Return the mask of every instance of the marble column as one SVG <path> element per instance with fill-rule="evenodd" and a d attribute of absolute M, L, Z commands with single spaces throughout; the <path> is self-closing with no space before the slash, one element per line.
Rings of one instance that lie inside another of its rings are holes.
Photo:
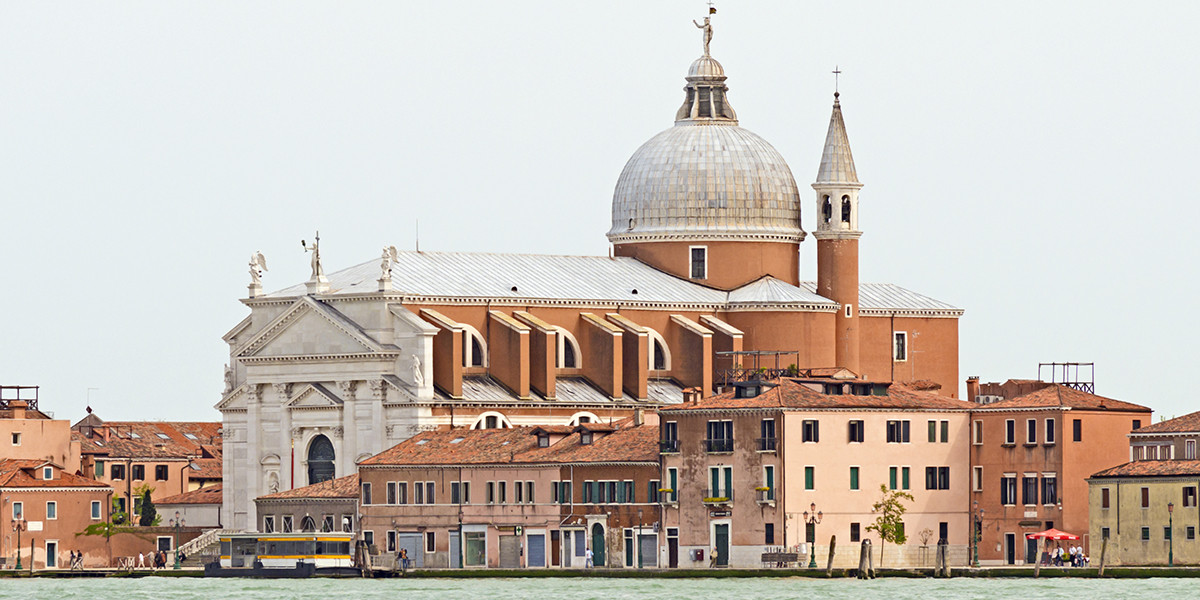
<path fill-rule="evenodd" d="M 288 404 L 292 385 L 289 383 L 273 384 L 277 400 L 279 404 L 280 424 L 278 444 L 278 454 L 280 458 L 280 470 L 278 477 L 281 492 L 295 487 L 292 481 L 292 457 L 291 416 Z"/>
<path fill-rule="evenodd" d="M 343 402 L 342 415 L 342 450 L 337 462 L 339 466 L 336 473 L 337 478 L 357 472 L 354 461 L 359 452 L 357 436 L 357 381 L 343 381 L 339 383 Z"/>
<path fill-rule="evenodd" d="M 262 452 L 261 441 L 261 403 L 260 384 L 248 384 L 246 393 L 247 397 L 246 404 L 247 408 L 246 451 L 245 463 L 241 466 L 245 471 L 245 484 L 236 511 L 243 514 L 249 531 L 257 531 L 256 514 L 254 499 L 261 494 L 262 477 L 260 461 Z"/>

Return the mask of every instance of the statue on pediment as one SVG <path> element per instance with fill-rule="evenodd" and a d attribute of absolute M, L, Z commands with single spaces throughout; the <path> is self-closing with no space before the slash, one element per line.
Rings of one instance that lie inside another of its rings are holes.
<path fill-rule="evenodd" d="M 321 261 L 319 243 L 319 230 L 312 245 L 308 244 L 306 240 L 302 240 L 302 245 L 306 253 L 312 251 L 311 264 L 312 272 L 311 279 L 315 281 L 320 281 L 325 279 L 323 268 Z"/>
<path fill-rule="evenodd" d="M 412 355 L 411 358 L 412 381 L 415 387 L 420 387 L 424 386 L 424 382 L 422 366 L 420 359 L 416 355 Z"/>
<path fill-rule="evenodd" d="M 249 264 L 252 281 L 252 285 L 260 285 L 263 272 L 268 271 L 265 259 L 265 257 L 260 251 L 256 251 L 250 258 Z"/>

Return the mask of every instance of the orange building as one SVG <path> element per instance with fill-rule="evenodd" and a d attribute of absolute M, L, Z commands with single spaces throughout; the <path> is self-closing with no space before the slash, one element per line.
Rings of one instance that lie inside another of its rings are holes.
<path fill-rule="evenodd" d="M 974 401 L 982 396 L 987 403 L 973 409 L 970 434 L 971 480 L 971 504 L 979 537 L 978 553 L 980 564 L 1030 564 L 1037 546 L 1024 535 L 1054 527 L 1080 536 L 1084 551 L 1090 555 L 1088 476 L 1129 461 L 1128 434 L 1151 420 L 1151 408 L 1099 396 L 1063 384 L 1026 380 L 1011 380 L 1003 384 L 980 384 L 977 378 L 968 379 L 968 400 Z"/>

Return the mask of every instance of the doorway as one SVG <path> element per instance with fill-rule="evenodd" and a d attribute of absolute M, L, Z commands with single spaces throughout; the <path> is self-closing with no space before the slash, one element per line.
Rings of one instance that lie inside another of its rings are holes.
<path fill-rule="evenodd" d="M 715 566 L 722 567 L 728 566 L 729 562 L 729 524 L 716 524 L 714 527 L 714 537 L 715 541 L 714 546 L 716 550 L 716 557 Z"/>
<path fill-rule="evenodd" d="M 667 540 L 668 550 L 668 564 L 669 568 L 678 568 L 679 552 L 678 528 L 668 528 Z"/>
<path fill-rule="evenodd" d="M 604 527 L 599 523 L 595 523 L 592 528 L 592 539 L 593 565 L 598 567 L 607 565 L 605 554 L 605 536 Z"/>
<path fill-rule="evenodd" d="M 46 568 L 57 568 L 57 541 L 46 541 Z M 30 560 L 30 566 L 32 567 L 33 559 L 31 555 Z"/>
<path fill-rule="evenodd" d="M 1037 555 L 1037 539 L 1025 539 L 1026 553 L 1025 564 L 1030 565 L 1035 564 L 1038 558 Z"/>
<path fill-rule="evenodd" d="M 561 547 L 562 543 L 561 538 L 562 532 L 559 530 L 552 530 L 550 533 L 551 543 L 550 554 L 552 567 L 558 567 L 561 563 Z"/>
<path fill-rule="evenodd" d="M 1007 565 L 1015 565 L 1015 553 L 1016 539 L 1014 533 L 1006 533 L 1004 537 L 1005 543 L 1005 561 Z"/>

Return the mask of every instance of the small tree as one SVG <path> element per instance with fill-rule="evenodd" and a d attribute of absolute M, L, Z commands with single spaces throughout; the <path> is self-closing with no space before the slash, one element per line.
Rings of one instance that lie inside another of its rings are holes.
<path fill-rule="evenodd" d="M 152 489 L 146 486 L 142 491 L 139 509 L 139 516 L 138 525 L 145 527 L 155 525 L 158 520 L 158 515 L 151 496 Z"/>
<path fill-rule="evenodd" d="M 878 513 L 879 515 L 874 522 L 866 527 L 867 532 L 873 531 L 879 534 L 881 542 L 880 566 L 883 567 L 883 544 L 889 541 L 895 544 L 903 544 L 907 539 L 903 527 L 902 515 L 907 511 L 901 500 L 914 501 L 913 496 L 909 493 L 897 490 L 888 490 L 886 484 L 881 484 L 880 488 L 882 495 L 881 499 L 872 506 L 872 513 Z"/>
<path fill-rule="evenodd" d="M 114 525 L 122 525 L 128 523 L 128 516 L 125 511 L 121 510 L 120 499 L 114 496 L 111 502 L 111 507 L 110 511 L 111 515 L 111 520 Z"/>

